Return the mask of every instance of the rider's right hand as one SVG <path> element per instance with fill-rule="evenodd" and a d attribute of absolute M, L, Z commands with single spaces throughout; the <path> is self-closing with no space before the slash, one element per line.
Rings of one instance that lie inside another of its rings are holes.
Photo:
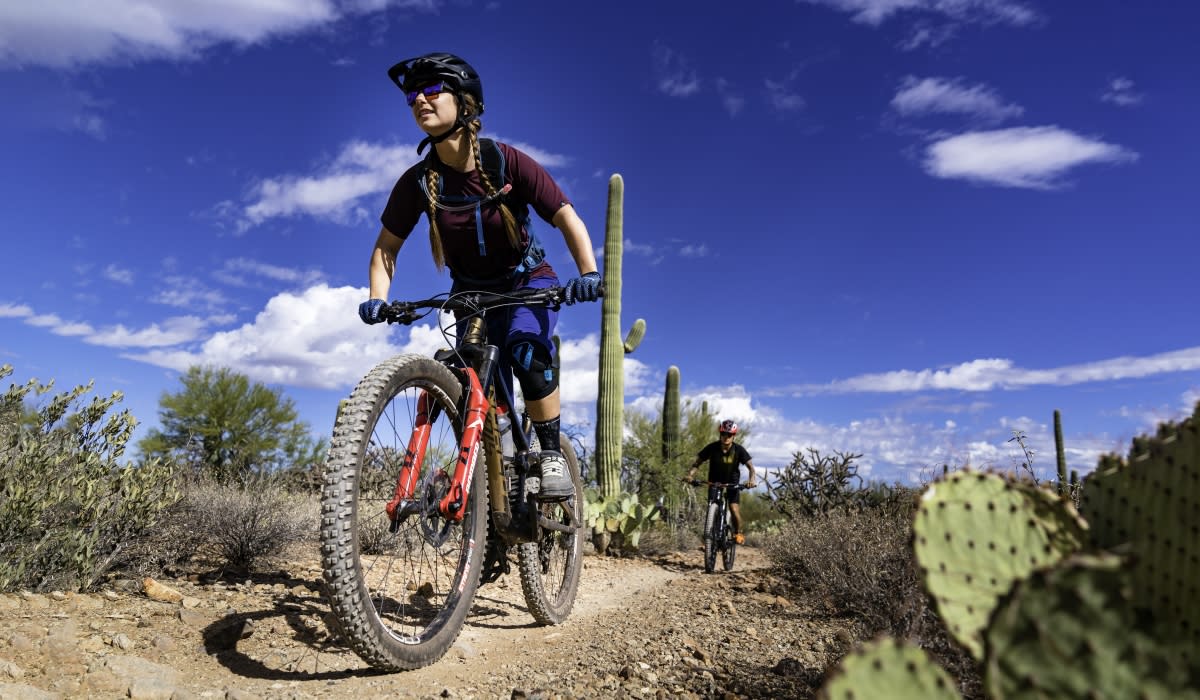
<path fill-rule="evenodd" d="M 382 322 L 384 320 L 381 316 L 381 312 L 386 303 L 383 299 L 370 299 L 360 304 L 358 310 L 359 315 L 362 321 L 367 324 L 374 324 Z"/>

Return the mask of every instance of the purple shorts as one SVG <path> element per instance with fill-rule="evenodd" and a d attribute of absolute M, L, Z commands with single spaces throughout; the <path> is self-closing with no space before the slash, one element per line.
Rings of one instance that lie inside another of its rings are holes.
<path fill-rule="evenodd" d="M 491 311 L 487 315 L 487 342 L 500 348 L 500 375 L 510 393 L 513 388 L 512 357 L 511 347 L 525 341 L 535 342 L 543 346 L 553 358 L 554 352 L 552 337 L 556 327 L 558 311 L 544 306 L 516 305 Z M 557 276 L 540 276 L 521 280 L 512 289 L 542 289 L 560 285 Z M 465 329 L 465 322 L 458 322 L 455 327 L 459 339 Z"/>

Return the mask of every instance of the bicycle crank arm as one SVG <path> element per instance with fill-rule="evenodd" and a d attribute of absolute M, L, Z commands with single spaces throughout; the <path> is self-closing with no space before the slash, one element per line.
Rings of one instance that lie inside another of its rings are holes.
<path fill-rule="evenodd" d="M 564 524 L 546 517 L 539 514 L 537 520 L 539 527 L 565 533 L 566 534 L 572 534 L 578 530 L 579 526 L 572 516 L 572 524 Z"/>

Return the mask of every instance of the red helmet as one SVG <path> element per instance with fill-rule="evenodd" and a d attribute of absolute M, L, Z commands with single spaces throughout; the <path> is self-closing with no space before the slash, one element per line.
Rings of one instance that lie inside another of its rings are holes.
<path fill-rule="evenodd" d="M 718 433 L 726 433 L 732 435 L 736 435 L 738 431 L 738 425 L 733 421 L 728 419 L 721 422 L 718 429 Z"/>

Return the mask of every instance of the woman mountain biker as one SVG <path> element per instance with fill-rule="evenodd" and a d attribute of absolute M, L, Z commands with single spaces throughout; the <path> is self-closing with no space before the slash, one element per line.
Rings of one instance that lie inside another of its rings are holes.
<path fill-rule="evenodd" d="M 457 55 L 439 52 L 401 61 L 388 70 L 389 76 L 403 92 L 417 126 L 426 134 L 416 151 L 433 146 L 427 157 L 401 174 L 381 215 L 382 226 L 369 262 L 369 299 L 359 305 L 359 315 L 366 324 L 379 323 L 394 274 L 397 254 L 423 213 L 428 219 L 433 260 L 438 269 L 448 268 L 453 281 L 450 293 L 469 291 L 502 292 L 559 285 L 559 279 L 529 227 L 529 208 L 560 231 L 581 275 L 566 282 L 566 305 L 599 298 L 601 281 L 587 228 L 552 177 L 533 158 L 509 145 L 479 139 L 484 103 L 480 75 Z M 488 342 L 501 348 L 502 378 L 516 376 L 542 450 L 540 497 L 546 500 L 562 499 L 575 493 L 564 457 L 557 450 L 560 438 L 560 405 L 558 365 L 551 340 L 558 316 L 554 309 L 516 306 L 509 312 L 488 315 Z"/>
<path fill-rule="evenodd" d="M 746 484 L 751 489 L 755 484 L 755 472 L 749 452 L 741 445 L 733 442 L 739 428 L 733 420 L 724 420 L 718 425 L 719 440 L 710 443 L 701 449 L 684 480 L 690 482 L 701 464 L 708 460 L 708 468 L 707 481 L 734 485 L 739 483 L 740 465 L 745 463 L 749 474 Z M 735 541 L 739 544 L 744 543 L 739 503 L 739 489 L 729 486 L 726 493 L 735 531 Z M 709 500 L 713 500 L 715 487 L 710 487 Z"/>

